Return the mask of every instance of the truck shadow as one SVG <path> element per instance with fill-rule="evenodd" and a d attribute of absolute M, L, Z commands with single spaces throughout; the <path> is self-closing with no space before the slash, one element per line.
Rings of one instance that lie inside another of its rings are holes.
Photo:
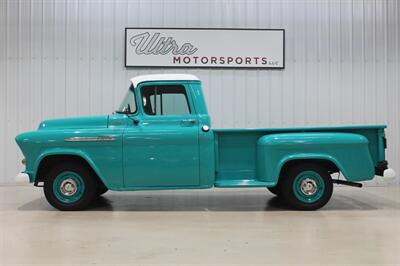
<path fill-rule="evenodd" d="M 156 192 L 144 191 L 139 192 L 109 192 L 99 198 L 91 204 L 87 211 L 124 211 L 131 212 L 140 211 L 142 212 L 151 211 L 231 211 L 245 212 L 256 211 L 293 211 L 282 199 L 267 192 L 251 191 L 244 192 L 242 191 L 214 193 L 193 191 L 194 192 L 182 191 L 160 191 Z M 400 210 L 400 205 L 398 202 L 387 199 L 358 194 L 353 196 L 339 195 L 334 194 L 329 203 L 320 210 L 324 211 L 347 210 L 368 210 L 385 209 Z M 27 203 L 18 208 L 18 210 L 25 211 L 43 210 L 47 211 L 56 210 L 47 203 L 45 198 L 41 197 Z"/>

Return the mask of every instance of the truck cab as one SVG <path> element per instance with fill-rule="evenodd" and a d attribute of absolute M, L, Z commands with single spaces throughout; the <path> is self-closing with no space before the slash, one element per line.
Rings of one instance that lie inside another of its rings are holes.
<path fill-rule="evenodd" d="M 387 126 L 381 125 L 325 127 L 293 128 L 225 129 L 212 129 L 200 81 L 196 76 L 185 74 L 140 75 L 131 79 L 131 84 L 119 108 L 111 115 L 46 120 L 40 123 L 38 130 L 20 134 L 15 138 L 25 157 L 26 169 L 22 175 L 36 186 L 43 186 L 46 197 L 50 204 L 61 210 L 80 210 L 108 190 L 121 191 L 175 189 L 195 189 L 217 187 L 264 187 L 285 200 L 296 209 L 315 210 L 325 205 L 331 197 L 334 183 L 356 186 L 362 186 L 357 182 L 370 180 L 377 175 L 393 177 L 394 173 L 385 159 L 386 141 L 384 131 Z M 342 179 L 332 178 L 335 173 L 344 175 Z"/>
<path fill-rule="evenodd" d="M 159 78 L 153 76 L 147 77 L 132 78 L 132 85 L 123 103 L 117 112 L 119 114 L 126 114 L 127 121 L 123 136 L 123 186 L 138 189 L 142 188 L 189 187 L 207 186 L 212 185 L 207 182 L 200 182 L 200 178 L 206 176 L 209 180 L 212 176 L 214 163 L 213 152 L 213 131 L 203 129 L 210 127 L 210 122 L 199 80 L 190 75 L 183 75 L 167 80 L 165 75 L 162 81 L 157 81 Z M 200 169 L 200 161 L 208 161 L 206 169 Z M 125 112 L 130 109 L 129 114 Z"/>

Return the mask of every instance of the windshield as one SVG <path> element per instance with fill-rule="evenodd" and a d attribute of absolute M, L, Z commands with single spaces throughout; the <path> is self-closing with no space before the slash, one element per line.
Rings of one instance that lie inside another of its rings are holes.
<path fill-rule="evenodd" d="M 131 85 L 122 102 L 120 106 L 116 111 L 118 113 L 120 113 L 131 114 L 136 112 L 136 105 L 135 96 L 134 92 L 133 85 Z"/>

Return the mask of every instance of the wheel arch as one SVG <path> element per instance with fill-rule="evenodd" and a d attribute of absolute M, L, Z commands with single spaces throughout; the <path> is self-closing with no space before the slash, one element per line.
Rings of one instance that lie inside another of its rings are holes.
<path fill-rule="evenodd" d="M 346 177 L 346 171 L 338 161 L 334 158 L 332 156 L 316 154 L 309 154 L 305 156 L 292 156 L 282 159 L 279 164 L 278 169 L 278 182 L 284 173 L 290 168 L 295 165 L 305 163 L 314 163 L 319 165 L 323 167 L 327 170 L 329 174 L 341 171 Z"/>
<path fill-rule="evenodd" d="M 48 152 L 39 157 L 39 158 L 36 164 L 36 172 L 34 179 L 36 184 L 38 182 L 43 182 L 46 175 L 51 169 L 52 166 L 58 163 L 63 162 L 73 162 L 87 166 L 95 175 L 99 181 L 103 183 L 107 188 L 108 186 L 104 179 L 95 165 L 89 157 L 83 154 L 75 152 Z"/>

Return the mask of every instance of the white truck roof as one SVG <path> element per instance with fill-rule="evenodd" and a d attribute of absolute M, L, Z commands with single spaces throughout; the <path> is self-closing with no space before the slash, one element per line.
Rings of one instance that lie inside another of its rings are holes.
<path fill-rule="evenodd" d="M 176 81 L 180 81 L 195 80 L 199 81 L 199 78 L 193 75 L 189 74 L 152 74 L 150 75 L 142 75 L 134 77 L 130 79 L 134 87 L 136 87 L 139 83 L 147 81 L 168 81 L 172 80 Z"/>

